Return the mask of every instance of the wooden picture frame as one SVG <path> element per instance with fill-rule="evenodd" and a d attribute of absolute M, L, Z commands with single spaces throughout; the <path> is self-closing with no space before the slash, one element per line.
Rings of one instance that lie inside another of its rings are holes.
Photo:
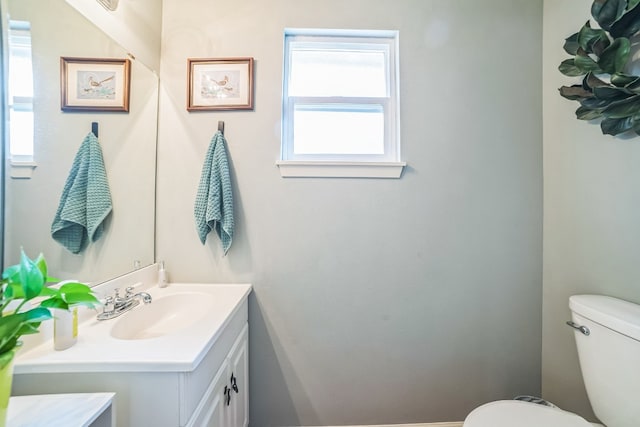
<path fill-rule="evenodd" d="M 61 73 L 61 110 L 66 111 L 91 111 L 114 112 L 129 112 L 130 80 L 130 59 L 60 57 Z"/>
<path fill-rule="evenodd" d="M 238 58 L 202 58 L 198 59 L 188 58 L 187 111 L 213 110 L 253 110 L 253 57 L 240 57 Z"/>

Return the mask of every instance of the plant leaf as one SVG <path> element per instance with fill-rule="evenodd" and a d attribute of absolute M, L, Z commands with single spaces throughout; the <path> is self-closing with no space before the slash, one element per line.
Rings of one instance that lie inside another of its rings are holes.
<path fill-rule="evenodd" d="M 42 275 L 42 276 L 45 280 L 47 277 L 47 266 L 46 262 L 42 253 L 40 253 L 36 260 L 34 262 L 37 267 L 40 271 Z"/>
<path fill-rule="evenodd" d="M 41 307 L 50 308 L 54 308 L 59 309 L 68 310 L 69 306 L 62 298 L 54 297 L 50 298 L 42 301 L 40 304 Z"/>
<path fill-rule="evenodd" d="M 608 118 L 619 119 L 633 116 L 640 113 L 640 95 L 635 95 L 621 101 L 615 102 L 610 105 L 603 110 L 603 115 Z"/>
<path fill-rule="evenodd" d="M 623 118 L 616 119 L 612 118 L 607 118 L 602 121 L 600 125 L 603 134 L 608 134 L 614 136 L 623 133 L 632 129 L 633 127 L 633 121 L 632 117 L 627 117 Z"/>
<path fill-rule="evenodd" d="M 594 72 L 599 73 L 603 72 L 599 64 L 593 58 L 589 56 L 587 52 L 580 48 L 579 48 L 577 54 L 574 59 L 575 66 L 579 68 L 585 74 L 589 72 Z"/>
<path fill-rule="evenodd" d="M 622 37 L 631 38 L 640 30 L 640 5 L 636 5 L 621 17 L 618 21 L 613 24 L 609 30 L 611 36 L 614 38 Z"/>
<path fill-rule="evenodd" d="M 627 5 L 627 0 L 594 0 L 591 10 L 591 13 L 593 17 L 603 29 L 607 30 L 617 21 L 622 17 L 625 12 Z"/>
<path fill-rule="evenodd" d="M 576 118 L 580 120 L 592 120 L 597 119 L 602 117 L 602 109 L 591 109 L 581 106 L 576 110 Z"/>
<path fill-rule="evenodd" d="M 39 295 L 44 283 L 44 277 L 39 269 L 33 261 L 21 250 L 20 275 L 20 283 L 24 292 L 24 300 L 29 300 Z"/>
<path fill-rule="evenodd" d="M 585 77 L 582 85 L 585 90 L 587 90 L 591 91 L 593 88 L 598 87 L 607 87 L 610 85 L 597 77 L 592 73 L 588 73 Z"/>
<path fill-rule="evenodd" d="M 583 99 L 579 101 L 581 105 L 582 106 L 586 108 L 593 109 L 603 109 L 607 107 L 611 104 L 611 101 L 607 100 L 597 99 L 599 98 L 591 97 L 593 98 L 589 98 Z"/>
<path fill-rule="evenodd" d="M 616 73 L 611 76 L 610 80 L 612 84 L 618 87 L 624 87 L 640 79 L 640 77 L 626 74 L 622 73 Z"/>
<path fill-rule="evenodd" d="M 45 320 L 51 319 L 51 314 L 49 310 L 41 307 L 38 307 L 24 312 L 11 314 L 0 317 L 0 353 L 6 350 L 9 345 L 14 345 L 22 332 L 24 325 L 29 324 L 38 324 Z"/>
<path fill-rule="evenodd" d="M 640 135 L 640 115 L 637 115 L 633 117 L 633 128 L 634 132 L 638 135 Z"/>
<path fill-rule="evenodd" d="M 77 282 L 67 282 L 60 287 L 59 290 L 60 293 L 82 293 L 87 294 L 92 293 L 92 289 L 85 284 Z"/>
<path fill-rule="evenodd" d="M 592 92 L 584 89 L 582 85 L 574 85 L 572 86 L 563 86 L 559 88 L 560 94 L 563 97 L 570 100 L 577 100 L 585 98 L 588 98 L 593 96 Z"/>
<path fill-rule="evenodd" d="M 577 52 L 577 50 L 579 46 L 578 39 L 578 34 L 580 33 L 574 33 L 574 34 L 565 39 L 565 44 L 564 42 L 563 48 L 567 53 L 573 56 L 575 56 Z"/>
<path fill-rule="evenodd" d="M 594 52 L 593 46 L 598 42 L 604 43 L 606 45 L 602 47 L 605 48 L 609 45 L 609 39 L 607 34 L 604 30 L 600 29 L 592 29 L 588 20 L 585 25 L 581 29 L 578 34 L 577 41 L 580 48 L 587 52 Z M 577 49 L 574 55 L 579 54 Z"/>
<path fill-rule="evenodd" d="M 614 40 L 612 44 L 607 48 L 604 51 L 600 57 L 598 64 L 602 70 L 609 74 L 613 74 L 622 72 L 628 60 L 630 53 L 630 42 L 628 38 L 621 37 Z"/>
<path fill-rule="evenodd" d="M 596 98 L 605 100 L 616 101 L 625 99 L 635 95 L 629 90 L 625 88 L 611 87 L 597 87 L 593 89 L 593 93 Z"/>
<path fill-rule="evenodd" d="M 628 0 L 627 3 L 627 8 L 626 8 L 628 11 L 636 7 L 640 2 L 640 0 Z"/>
<path fill-rule="evenodd" d="M 567 76 L 573 77 L 580 76 L 586 74 L 581 69 L 576 66 L 573 58 L 571 58 L 563 61 L 558 68 L 561 73 Z"/>

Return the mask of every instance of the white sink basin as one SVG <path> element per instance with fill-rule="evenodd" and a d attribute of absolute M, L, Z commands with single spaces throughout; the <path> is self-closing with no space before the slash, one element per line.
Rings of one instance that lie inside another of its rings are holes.
<path fill-rule="evenodd" d="M 155 338 L 171 334 L 188 328 L 197 322 L 201 321 L 211 310 L 214 300 L 213 295 L 199 292 L 182 292 L 155 298 L 148 304 L 141 304 L 119 317 L 112 326 L 111 333 L 113 338 L 124 340 L 141 340 Z"/>
<path fill-rule="evenodd" d="M 137 287 L 134 292 L 147 292 L 152 298 L 152 303 L 145 305 L 141 304 L 119 317 L 104 321 L 97 320 L 96 315 L 98 311 L 83 307 L 79 308 L 79 332 L 77 344 L 64 351 L 54 351 L 52 342 L 53 325 L 43 333 L 26 336 L 44 339 L 34 343 L 26 342 L 19 351 L 14 368 L 14 373 L 105 372 L 190 372 L 196 368 L 208 350 L 218 339 L 230 322 L 240 321 L 236 312 L 244 310 L 251 290 L 250 284 L 170 283 L 166 288 L 160 288 L 154 285 Z M 135 277 L 125 277 L 102 290 L 98 285 L 97 290 L 104 296 L 112 294 L 114 288 L 124 288 L 141 280 L 156 281 L 155 277 L 139 279 L 140 275 Z"/>

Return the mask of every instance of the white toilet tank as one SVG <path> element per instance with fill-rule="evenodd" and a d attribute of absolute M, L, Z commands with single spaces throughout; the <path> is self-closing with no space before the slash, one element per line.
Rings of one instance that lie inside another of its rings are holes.
<path fill-rule="evenodd" d="M 570 297 L 569 304 L 572 314 L 573 327 L 576 328 L 575 335 L 582 373 L 589 399 L 595 414 L 607 427 L 640 427 L 640 358 L 640 305 L 607 296 L 595 295 L 576 295 Z"/>

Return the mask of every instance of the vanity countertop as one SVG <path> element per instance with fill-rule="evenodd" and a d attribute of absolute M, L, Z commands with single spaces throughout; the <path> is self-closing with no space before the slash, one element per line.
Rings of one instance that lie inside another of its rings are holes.
<path fill-rule="evenodd" d="M 191 324 L 168 334 L 155 337 L 139 339 L 119 339 L 112 336 L 112 330 L 118 321 L 127 322 L 129 314 L 137 322 L 140 317 L 132 316 L 136 310 L 145 309 L 142 305 L 114 319 L 99 322 L 93 313 L 89 316 L 82 316 L 85 320 L 80 322 L 77 343 L 64 351 L 55 351 L 51 339 L 31 348 L 26 348 L 17 353 L 13 373 L 89 372 L 168 372 L 193 371 L 202 358 L 213 345 L 226 325 L 246 302 L 252 285 L 244 284 L 190 284 L 172 283 L 164 289 L 156 286 L 136 288 L 135 292 L 143 291 L 149 293 L 158 307 L 166 307 L 159 304 L 163 298 L 178 294 L 209 294 L 206 312 L 192 310 L 188 314 L 195 313 Z M 188 303 L 183 306 L 171 307 L 171 310 L 190 310 Z M 164 320 L 168 325 L 172 320 L 170 316 Z M 178 299 L 164 301 L 183 301 Z"/>
<path fill-rule="evenodd" d="M 27 426 L 32 427 L 48 427 L 54 425 L 70 427 L 84 427 L 93 426 L 95 421 L 106 411 L 112 411 L 112 405 L 115 393 L 72 393 L 70 394 L 56 394 L 19 396 L 11 397 L 7 417 L 7 427 Z M 109 414 L 109 418 L 99 425 L 112 425 L 113 414 Z"/>

